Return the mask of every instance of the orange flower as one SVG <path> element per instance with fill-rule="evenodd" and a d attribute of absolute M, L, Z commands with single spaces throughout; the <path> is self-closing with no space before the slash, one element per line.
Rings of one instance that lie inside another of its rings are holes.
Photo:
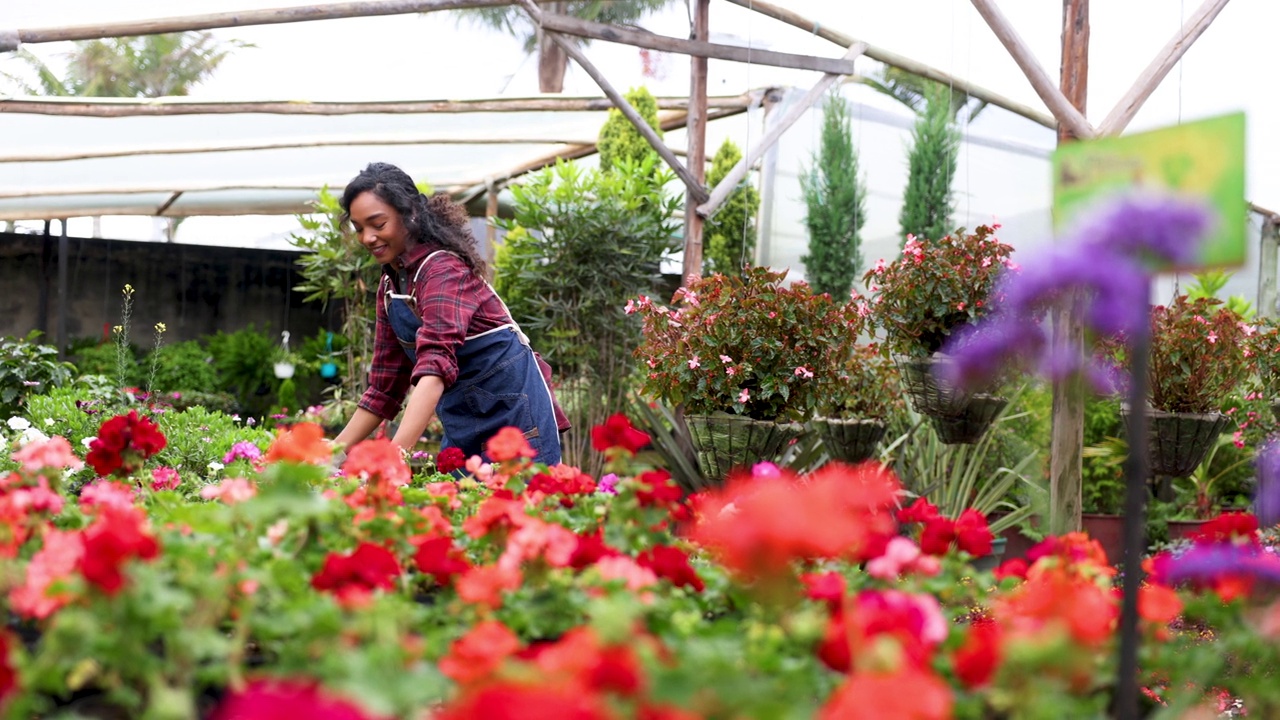
<path fill-rule="evenodd" d="M 487 442 L 486 450 L 490 458 L 496 462 L 504 462 L 521 457 L 532 458 L 538 454 L 530 446 L 521 430 L 515 427 L 504 427 Z"/>
<path fill-rule="evenodd" d="M 1168 624 L 1177 618 L 1182 611 L 1183 605 L 1180 599 L 1174 590 L 1165 586 L 1147 583 L 1143 585 L 1139 591 L 1138 604 L 1139 615 L 1145 620 L 1156 625 L 1156 636 L 1162 640 L 1168 637 Z"/>
<path fill-rule="evenodd" d="M 1027 581 L 997 603 L 995 614 L 1005 625 L 1021 630 L 1035 633 L 1047 625 L 1058 625 L 1067 631 L 1076 642 L 1087 647 L 1098 647 L 1111 637 L 1118 614 L 1118 606 L 1115 596 L 1096 582 L 1073 573 L 1071 568 L 1037 563 Z"/>
<path fill-rule="evenodd" d="M 465 635 L 452 643 L 448 654 L 439 660 L 439 669 L 443 674 L 461 684 L 468 684 L 488 677 L 508 658 L 520 649 L 520 641 L 512 631 L 500 622 L 491 620 L 478 623 Z"/>
<path fill-rule="evenodd" d="M 272 443 L 265 457 L 267 462 L 284 461 L 321 465 L 330 462 L 333 453 L 332 448 L 325 439 L 322 426 L 310 423 L 301 423 L 290 428 L 281 429 Z"/>
<path fill-rule="evenodd" d="M 496 566 L 481 566 L 470 569 L 455 582 L 458 595 L 465 602 L 483 605 L 496 610 L 502 606 L 502 591 L 507 590 L 514 590 L 520 587 L 522 580 L 521 571 L 514 569 L 506 569 Z"/>
<path fill-rule="evenodd" d="M 931 673 L 908 666 L 897 672 L 860 672 L 853 675 L 831 696 L 817 716 L 822 720 L 946 720 L 952 717 L 952 695 L 948 686 Z"/>

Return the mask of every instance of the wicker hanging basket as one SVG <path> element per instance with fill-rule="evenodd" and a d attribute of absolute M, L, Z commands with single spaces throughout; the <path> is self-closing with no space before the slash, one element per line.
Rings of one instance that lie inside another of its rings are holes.
<path fill-rule="evenodd" d="M 687 415 L 685 419 L 701 472 L 707 480 L 718 483 L 723 481 L 730 471 L 744 467 L 748 468 L 758 462 L 776 460 L 791 442 L 802 434 L 804 427 L 799 423 L 780 423 L 727 414 L 718 413 L 709 415 Z"/>
<path fill-rule="evenodd" d="M 882 420 L 871 419 L 816 418 L 810 422 L 813 428 L 822 440 L 831 458 L 848 463 L 861 463 L 875 456 L 876 450 L 886 431 L 886 426 Z"/>
<path fill-rule="evenodd" d="M 918 413 L 930 417 L 956 417 L 961 415 L 971 396 L 964 390 L 939 381 L 936 370 L 941 366 L 952 361 L 945 356 L 935 354 L 926 358 L 900 357 L 895 358 L 905 390 L 914 408 Z"/>
<path fill-rule="evenodd" d="M 973 444 L 978 442 L 990 428 L 1009 402 L 1007 398 L 986 394 L 976 394 L 969 397 L 959 414 L 952 416 L 930 416 L 930 420 L 942 442 L 948 444 Z"/>
<path fill-rule="evenodd" d="M 1231 425 L 1231 419 L 1222 413 L 1172 413 L 1148 409 L 1149 464 L 1151 474 L 1172 477 L 1187 477 L 1201 464 L 1219 437 Z M 1127 427 L 1129 419 L 1129 410 L 1123 407 L 1121 413 Z"/>

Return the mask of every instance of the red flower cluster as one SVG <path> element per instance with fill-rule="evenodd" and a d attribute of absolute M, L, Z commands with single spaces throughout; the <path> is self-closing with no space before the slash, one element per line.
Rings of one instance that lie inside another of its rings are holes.
<path fill-rule="evenodd" d="M 488 455 L 494 462 L 505 462 L 522 458 L 534 458 L 537 454 L 529 444 L 522 431 L 515 427 L 504 427 L 487 442 L 486 449 Z"/>
<path fill-rule="evenodd" d="M 614 448 L 621 448 L 634 455 L 647 445 L 652 440 L 648 434 L 633 427 L 629 419 L 623 413 L 617 413 L 609 417 L 603 424 L 593 427 L 591 431 L 592 445 L 595 450 L 601 452 L 606 452 Z"/>
<path fill-rule="evenodd" d="M 688 555 L 677 548 L 657 544 L 654 547 L 641 553 L 636 560 L 637 564 L 652 571 L 658 578 L 665 578 L 678 587 L 688 587 L 697 592 L 702 592 L 706 585 L 689 563 Z"/>
<path fill-rule="evenodd" d="M 596 491 L 596 482 L 588 475 L 571 466 L 561 464 L 549 469 L 547 473 L 537 473 L 528 482 L 525 493 L 537 500 L 540 494 L 547 496 L 556 495 L 561 496 L 559 501 L 562 507 L 570 508 L 574 506 L 573 495 L 589 495 Z"/>
<path fill-rule="evenodd" d="M 460 448 L 454 447 L 448 447 L 440 450 L 435 459 L 436 470 L 440 473 L 449 474 L 464 468 L 466 463 L 466 457 L 464 453 Z"/>
<path fill-rule="evenodd" d="M 1234 512 L 1229 512 L 1220 515 L 1206 522 L 1190 535 L 1190 539 L 1197 543 L 1212 543 L 1225 542 L 1256 545 L 1260 545 L 1259 534 L 1259 524 L 1257 518 L 1250 513 Z"/>
<path fill-rule="evenodd" d="M 432 575 L 436 582 L 441 585 L 448 585 L 454 577 L 467 571 L 471 566 L 463 556 L 461 550 L 455 547 L 451 538 L 445 536 L 429 538 L 419 543 L 414 558 L 415 565 L 423 573 Z"/>
<path fill-rule="evenodd" d="M 942 516 L 937 507 L 924 498 L 918 498 L 913 504 L 898 511 L 898 521 L 905 523 L 920 523 L 924 525 L 920 539 L 920 549 L 925 553 L 937 556 L 946 555 L 954 545 L 974 558 L 990 555 L 994 538 L 983 515 L 975 509 L 965 509 L 955 521 Z"/>
<path fill-rule="evenodd" d="M 348 700 L 327 696 L 315 682 L 292 680 L 255 680 L 242 690 L 230 693 L 215 710 L 211 716 L 211 720 L 277 720 L 281 718 L 306 718 L 310 720 L 373 720 L 374 716 L 366 713 L 358 706 Z"/>
<path fill-rule="evenodd" d="M 665 469 L 646 471 L 637 477 L 638 487 L 635 494 L 640 505 L 645 507 L 666 506 L 678 503 L 683 496 L 683 492 Z"/>
<path fill-rule="evenodd" d="M 124 563 L 133 558 L 151 560 L 158 556 L 159 548 L 155 539 L 145 531 L 146 518 L 142 510 L 137 508 L 121 509 L 110 506 L 100 506 L 100 513 L 94 523 L 83 531 L 83 550 L 78 562 L 78 569 L 87 581 L 96 586 L 108 595 L 114 595 L 123 589 L 125 580 L 122 570 Z"/>
<path fill-rule="evenodd" d="M 350 555 L 331 553 L 326 557 L 322 569 L 313 576 L 311 584 L 315 589 L 332 592 L 343 605 L 357 605 L 363 603 L 373 591 L 380 589 L 389 590 L 394 587 L 395 580 L 401 573 L 401 569 L 394 555 L 384 547 L 364 541 Z"/>
<path fill-rule="evenodd" d="M 132 410 L 126 415 L 115 416 L 102 424 L 96 437 L 90 444 L 86 460 L 99 476 L 118 475 L 127 476 L 140 468 L 145 460 L 159 452 L 166 446 L 167 440 L 156 424 L 146 417 L 139 417 L 136 410 Z"/>

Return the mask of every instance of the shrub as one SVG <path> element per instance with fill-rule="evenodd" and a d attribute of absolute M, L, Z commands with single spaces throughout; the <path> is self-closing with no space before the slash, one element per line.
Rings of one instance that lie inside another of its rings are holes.
<path fill-rule="evenodd" d="M 218 390 L 233 395 L 237 400 L 241 411 L 260 417 L 268 411 L 274 399 L 274 392 L 278 381 L 274 377 L 272 365 L 277 353 L 277 347 L 272 339 L 251 327 L 230 333 L 220 332 L 210 338 L 208 345 L 218 377 Z"/>
<path fill-rule="evenodd" d="M 191 340 L 160 347 L 155 353 L 155 365 L 157 369 L 152 390 L 156 392 L 175 392 L 206 391 L 217 386 L 218 378 L 211 353 L 199 341 Z"/>
<path fill-rule="evenodd" d="M 627 163 L 638 165 L 657 158 L 657 153 L 619 109 L 611 108 L 608 112 L 608 117 L 599 134 L 598 147 L 598 158 L 601 171 L 610 172 Z M 658 108 L 656 100 L 646 87 L 638 87 L 625 94 L 625 99 L 654 130 L 659 138 L 664 137 L 658 119 Z"/>
<path fill-rule="evenodd" d="M 758 191 L 751 185 L 749 180 L 745 180 L 728 197 L 717 213 L 704 224 L 703 232 L 706 260 L 704 267 L 707 272 L 728 274 L 741 272 L 744 265 L 753 263 L 757 234 L 755 223 L 760 201 Z M 715 154 L 711 169 L 707 175 L 707 184 L 714 188 L 742 158 L 741 150 L 731 141 L 726 139 Z"/>
<path fill-rule="evenodd" d="M 925 107 L 917 118 L 912 137 L 912 145 L 908 157 L 908 182 L 900 215 L 900 223 L 903 242 L 913 235 L 919 238 L 937 239 L 952 231 L 953 195 L 952 184 L 956 169 L 959 139 L 953 120 L 950 91 L 946 86 L 934 84 L 927 87 Z"/>
<path fill-rule="evenodd" d="M 848 104 L 842 96 L 831 94 L 824 106 L 820 149 L 813 159 L 813 166 L 800 177 L 807 210 L 806 225 L 809 233 L 808 254 L 800 258 L 805 266 L 806 276 L 816 292 L 826 292 L 837 298 L 848 297 L 862 267 L 860 231 L 865 221 L 865 187 L 859 177 L 858 155 L 853 140 Z"/>
<path fill-rule="evenodd" d="M 73 376 L 74 366 L 58 359 L 58 351 L 55 347 L 38 343 L 41 332 L 33 331 L 24 338 L 6 337 L 0 338 L 0 413 L 5 418 L 19 413 L 24 402 L 31 394 L 43 392 L 66 384 Z"/>

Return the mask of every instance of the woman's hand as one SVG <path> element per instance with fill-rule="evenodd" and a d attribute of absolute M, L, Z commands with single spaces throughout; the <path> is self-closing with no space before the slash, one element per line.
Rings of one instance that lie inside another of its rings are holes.
<path fill-rule="evenodd" d="M 410 451 L 416 445 L 435 413 L 435 409 L 444 390 L 444 385 L 441 377 L 428 375 L 420 378 L 410 394 L 399 426 L 393 440 L 398 445 L 405 451 Z"/>

